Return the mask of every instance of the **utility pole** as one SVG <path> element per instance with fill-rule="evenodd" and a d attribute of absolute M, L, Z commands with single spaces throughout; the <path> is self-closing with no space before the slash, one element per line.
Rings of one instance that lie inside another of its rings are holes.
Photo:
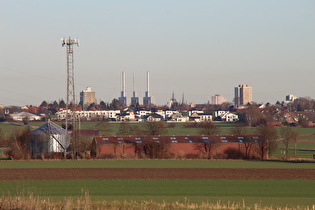
<path fill-rule="evenodd" d="M 62 43 L 62 47 L 66 47 L 67 63 L 67 83 L 66 114 L 66 132 L 68 137 L 68 131 L 70 125 L 73 132 L 74 131 L 75 125 L 75 111 L 76 107 L 75 100 L 74 76 L 74 68 L 73 49 L 73 45 L 75 45 L 79 46 L 79 42 L 78 39 L 74 39 L 68 38 L 63 38 L 61 39 Z M 64 154 L 66 158 L 66 146 L 64 149 Z M 68 139 L 65 140 L 65 145 L 67 145 L 67 143 Z"/>

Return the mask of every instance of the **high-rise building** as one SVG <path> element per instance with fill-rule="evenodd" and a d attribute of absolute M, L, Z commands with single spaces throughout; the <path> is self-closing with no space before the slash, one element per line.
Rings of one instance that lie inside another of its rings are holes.
<path fill-rule="evenodd" d="M 288 102 L 292 102 L 296 99 L 298 98 L 294 95 L 291 94 L 286 96 L 286 101 Z"/>
<path fill-rule="evenodd" d="M 87 85 L 86 89 L 80 92 L 80 103 L 82 106 L 83 110 L 85 110 L 91 105 L 89 104 L 96 103 L 95 91 L 94 93 L 89 85 L 88 87 Z"/>
<path fill-rule="evenodd" d="M 237 87 L 235 87 L 235 96 L 234 101 L 235 99 L 235 105 L 246 105 L 251 102 L 252 102 L 252 87 L 249 87 L 248 85 L 242 84 L 244 85 L 240 85 Z"/>
<path fill-rule="evenodd" d="M 222 96 L 218 94 L 217 94 L 211 97 L 211 104 L 215 105 L 219 105 L 227 102 L 227 100 Z"/>

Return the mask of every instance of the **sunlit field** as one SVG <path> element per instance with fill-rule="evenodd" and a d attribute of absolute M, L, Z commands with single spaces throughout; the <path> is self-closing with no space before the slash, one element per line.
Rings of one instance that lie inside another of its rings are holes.
<path fill-rule="evenodd" d="M 139 202 L 148 201 L 152 201 L 160 203 L 165 202 L 179 202 L 183 203 L 187 201 L 200 204 L 203 202 L 212 203 L 220 202 L 224 204 L 232 203 L 241 203 L 245 202 L 247 206 L 254 206 L 255 203 L 264 206 L 287 206 L 291 207 L 296 206 L 311 206 L 314 204 L 315 190 L 314 192 L 315 181 L 277 180 L 81 180 L 79 181 L 26 181 L 0 182 L 0 190 L 1 194 L 11 195 L 30 194 L 54 200 L 64 200 L 65 197 L 79 197 L 88 193 L 92 201 L 135 201 Z"/>

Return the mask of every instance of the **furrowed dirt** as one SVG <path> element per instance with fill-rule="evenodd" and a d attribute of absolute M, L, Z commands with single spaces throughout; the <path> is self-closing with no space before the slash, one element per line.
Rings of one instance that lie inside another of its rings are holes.
<path fill-rule="evenodd" d="M 0 181 L 16 181 L 23 180 L 27 181 L 32 180 L 141 180 L 168 179 L 178 179 L 176 180 L 185 179 L 216 180 L 220 179 L 233 180 L 315 180 L 315 169 L 225 169 L 217 168 L 213 169 L 205 168 L 146 168 L 81 168 L 70 168 L 65 169 L 59 168 L 51 168 L 47 169 L 0 169 Z"/>

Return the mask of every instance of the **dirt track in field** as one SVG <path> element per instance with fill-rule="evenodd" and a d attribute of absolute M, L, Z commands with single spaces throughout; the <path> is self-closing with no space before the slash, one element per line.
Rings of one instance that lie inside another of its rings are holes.
<path fill-rule="evenodd" d="M 161 179 L 210 179 L 247 180 L 315 180 L 315 169 L 222 169 L 218 168 L 214 169 L 204 168 L 130 168 L 68 168 L 64 169 L 60 168 L 52 168 L 48 169 L 0 169 L 0 181 L 37 180 L 135 180 L 140 179 L 144 180 Z"/>

